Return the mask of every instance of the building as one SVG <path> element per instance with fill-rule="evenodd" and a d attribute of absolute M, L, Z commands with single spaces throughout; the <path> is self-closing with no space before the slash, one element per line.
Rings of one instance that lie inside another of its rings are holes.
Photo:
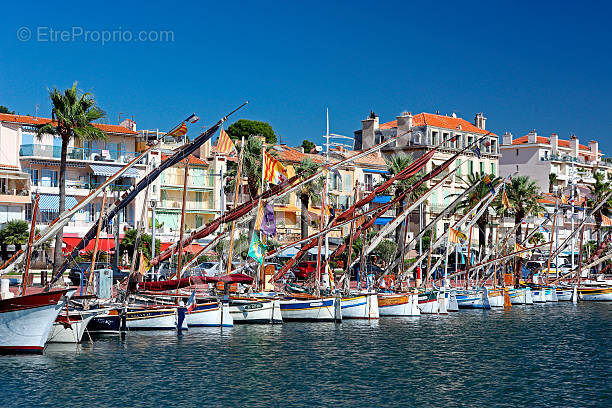
<path fill-rule="evenodd" d="M 51 135 L 36 136 L 36 127 L 50 122 L 51 119 L 20 115 L 0 114 L 0 145 L 2 146 L 0 158 L 0 178 L 6 180 L 0 184 L 7 194 L 0 194 L 0 215 L 6 204 L 6 219 L 14 219 L 17 213 L 21 213 L 21 219 L 31 220 L 31 195 L 38 195 L 40 212 L 37 218 L 37 224 L 41 226 L 47 225 L 59 215 L 59 170 L 61 150 L 61 138 Z M 71 140 L 68 147 L 66 177 L 66 208 L 71 208 L 127 163 L 137 156 L 138 133 L 134 122 L 126 118 L 120 125 L 93 124 L 104 132 L 108 140 L 92 141 Z M 99 217 L 102 199 L 100 195 L 88 206 L 77 213 L 64 229 L 64 241 L 67 247 L 92 227 Z M 137 182 L 146 169 L 146 159 L 126 172 L 124 176 L 111 185 L 107 193 L 107 204 L 115 200 L 122 192 Z M 133 227 L 143 209 L 144 199 L 140 196 L 119 215 L 120 230 Z"/>
<path fill-rule="evenodd" d="M 544 137 L 539 135 L 533 130 L 526 135 L 515 139 L 511 133 L 507 132 L 503 135 L 500 151 L 500 174 L 504 177 L 516 174 L 525 175 L 535 180 L 542 191 L 547 192 L 569 192 L 568 188 L 573 179 L 582 193 L 587 193 L 589 185 L 592 185 L 595 181 L 593 174 L 598 171 L 606 174 L 608 178 L 612 172 L 612 168 L 608 162 L 603 159 L 603 154 L 598 147 L 598 142 L 593 140 L 587 145 L 580 144 L 579 139 L 575 136 L 570 137 L 569 140 L 560 139 L 556 133 L 552 133 L 550 137 Z"/>
<path fill-rule="evenodd" d="M 380 124 L 378 116 L 372 113 L 368 118 L 362 121 L 362 128 L 354 132 L 355 149 L 366 149 L 398 135 L 398 140 L 384 147 L 381 151 L 382 155 L 387 158 L 399 153 L 410 154 L 416 159 L 435 147 L 440 146 L 425 167 L 424 172 L 428 173 L 458 152 L 482 137 L 477 149 L 469 149 L 461 154 L 450 167 L 432 181 L 436 182 L 453 172 L 442 187 L 437 189 L 426 202 L 424 208 L 424 223 L 427 223 L 451 203 L 455 196 L 463 191 L 467 186 L 465 180 L 469 174 L 485 174 L 499 175 L 499 156 L 498 135 L 486 129 L 486 117 L 479 112 L 472 123 L 453 114 L 449 116 L 436 114 L 424 113 L 413 115 L 409 112 L 405 112 L 392 121 Z M 411 231 L 418 230 L 418 215 L 414 214 L 411 218 Z M 437 234 L 442 233 L 450 224 L 450 219 L 437 226 Z M 492 230 L 486 235 L 492 238 Z"/>

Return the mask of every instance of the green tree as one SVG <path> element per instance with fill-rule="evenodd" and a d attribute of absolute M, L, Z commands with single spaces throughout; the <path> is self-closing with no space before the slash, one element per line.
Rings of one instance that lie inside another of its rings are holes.
<path fill-rule="evenodd" d="M 301 236 L 302 240 L 308 236 L 308 210 L 310 203 L 317 204 L 321 204 L 321 194 L 323 187 L 324 180 L 322 176 L 312 182 L 301 186 L 297 193 L 301 206 L 300 218 Z M 320 164 L 315 163 L 311 158 L 305 158 L 295 168 L 297 174 L 300 174 L 303 179 L 306 179 L 316 173 L 320 168 Z"/>
<path fill-rule="evenodd" d="M 233 139 L 239 140 L 243 137 L 247 140 L 254 136 L 264 136 L 267 144 L 275 144 L 277 141 L 277 137 L 272 127 L 266 122 L 256 121 L 254 120 L 240 119 L 228 127 L 227 130 L 228 135 Z"/>
<path fill-rule="evenodd" d="M 612 187 L 611 182 L 607 181 L 603 173 L 599 172 L 595 172 L 594 175 L 595 183 L 589 187 L 590 193 L 590 197 L 587 201 L 587 206 L 593 208 L 600 202 L 612 191 Z M 592 214 L 595 219 L 597 236 L 597 242 L 598 248 L 602 241 L 602 235 L 601 231 L 603 220 L 603 215 L 609 214 L 612 207 L 612 199 L 609 199 L 600 209 Z"/>
<path fill-rule="evenodd" d="M 475 184 L 478 184 L 475 189 L 462 200 L 457 206 L 457 210 L 463 210 L 466 212 L 476 205 L 486 196 L 490 193 L 490 188 L 485 183 L 481 181 L 485 174 L 481 173 L 470 173 L 466 179 L 459 177 L 469 188 Z M 484 254 L 484 250 L 486 243 L 486 228 L 489 222 L 489 211 L 484 211 L 480 218 L 475 222 L 478 230 L 479 244 L 479 254 Z M 495 187 L 502 179 L 498 178 L 491 174 L 489 177 Z M 450 196 L 457 196 L 460 194 L 454 194 Z"/>
<path fill-rule="evenodd" d="M 376 247 L 373 252 L 376 255 L 383 261 L 385 265 L 389 264 L 394 256 L 397 252 L 398 244 L 394 241 L 385 239 L 380 242 Z"/>
<path fill-rule="evenodd" d="M 540 232 L 535 232 L 528 241 L 530 245 L 537 245 L 544 242 L 545 240 L 544 234 Z"/>
<path fill-rule="evenodd" d="M 557 180 L 557 174 L 555 173 L 549 173 L 548 177 L 549 181 L 549 193 L 553 193 L 554 191 L 554 187 Z"/>
<path fill-rule="evenodd" d="M 15 112 L 10 110 L 5 106 L 4 105 L 0 105 L 0 113 L 9 114 L 15 114 Z"/>
<path fill-rule="evenodd" d="M 0 232 L 0 245 L 2 248 L 3 259 L 7 260 L 7 245 L 14 245 L 17 251 L 22 248 L 20 247 L 28 242 L 29 234 L 29 227 L 27 222 L 22 220 L 13 220 L 8 222 Z"/>
<path fill-rule="evenodd" d="M 136 242 L 137 233 L 137 229 L 130 229 L 125 232 L 124 237 L 121 241 L 119 245 L 119 253 L 121 258 L 126 252 L 130 260 L 133 253 Z M 151 255 L 152 241 L 151 235 L 145 233 L 140 235 L 139 249 L 147 259 L 151 259 Z M 161 245 L 161 241 L 158 239 L 156 239 L 156 244 L 155 253 L 158 254 L 160 253 Z"/>
<path fill-rule="evenodd" d="M 63 92 L 56 88 L 48 93 L 52 103 L 52 117 L 53 121 L 37 128 L 37 136 L 42 137 L 45 133 L 61 137 L 61 150 L 59 174 L 59 213 L 65 211 L 66 183 L 66 162 L 68 145 L 71 139 L 92 140 L 107 140 L 106 135 L 98 128 L 94 126 L 93 122 L 104 117 L 105 113 L 97 106 L 92 94 L 77 90 L 77 82 L 75 81 L 72 87 L 67 89 Z M 55 274 L 63 262 L 62 246 L 63 242 L 63 229 L 60 229 L 56 237 L 54 252 L 54 258 L 53 273 Z"/>
<path fill-rule="evenodd" d="M 309 140 L 305 140 L 307 139 L 303 140 L 301 147 L 303 148 L 305 153 L 312 153 L 316 146 L 316 144 Z"/>
<path fill-rule="evenodd" d="M 515 225 L 519 225 L 516 231 L 517 242 L 522 235 L 522 227 L 521 223 L 524 217 L 542 212 L 543 208 L 538 201 L 542 196 L 541 192 L 535 181 L 527 176 L 518 176 L 512 178 L 506 188 L 506 193 L 512 207 L 514 214 Z"/>

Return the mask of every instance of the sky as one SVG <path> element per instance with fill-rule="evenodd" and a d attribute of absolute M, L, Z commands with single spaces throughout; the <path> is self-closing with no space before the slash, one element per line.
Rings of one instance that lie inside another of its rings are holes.
<path fill-rule="evenodd" d="M 533 129 L 545 137 L 556 131 L 564 139 L 575 133 L 583 143 L 596 138 L 602 151 L 612 157 L 612 76 L 612 27 L 609 22 L 612 4 L 604 2 L 450 2 L 370 1 L 286 2 L 247 1 L 233 2 L 100 2 L 93 8 L 83 8 L 84 2 L 10 2 L 3 5 L 3 22 L 0 26 L 0 103 L 21 114 L 34 115 L 38 103 L 40 116 L 51 116 L 47 89 L 69 87 L 76 79 L 80 88 L 93 93 L 100 107 L 107 112 L 107 122 L 117 124 L 119 114 L 135 119 L 138 128 L 167 130 L 194 112 L 202 119 L 189 132 L 197 132 L 248 99 L 249 105 L 228 121 L 244 118 L 269 122 L 285 144 L 298 145 L 305 138 L 320 144 L 326 127 L 325 112 L 329 108 L 331 132 L 352 136 L 372 109 L 386 123 L 404 111 L 454 113 L 472 122 L 477 111 L 488 117 L 487 129 L 500 135 L 509 130 L 518 138 Z"/>

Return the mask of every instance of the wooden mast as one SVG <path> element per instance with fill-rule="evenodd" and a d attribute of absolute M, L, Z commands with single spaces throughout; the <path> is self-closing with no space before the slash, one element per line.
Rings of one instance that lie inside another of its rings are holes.
<path fill-rule="evenodd" d="M 318 297 L 320 293 L 320 281 L 321 273 L 320 269 L 321 265 L 321 254 L 322 238 L 321 234 L 318 239 L 318 247 L 317 262 L 315 282 L 315 295 Z M 326 196 L 327 182 L 327 175 L 326 175 L 322 199 L 320 215 L 320 232 L 322 232 L 324 228 L 324 212 L 326 204 L 326 199 L 325 201 Z"/>
<path fill-rule="evenodd" d="M 180 228 L 179 235 L 178 255 L 177 264 L 177 280 L 181 279 L 182 256 L 183 254 L 183 239 L 185 220 L 186 199 L 188 182 L 189 158 L 188 156 L 185 160 L 184 175 L 184 182 L 182 200 L 182 207 Z M 177 291 L 178 294 L 178 288 Z"/>
<path fill-rule="evenodd" d="M 26 293 L 29 276 L 30 261 L 31 261 L 32 246 L 35 232 L 36 221 L 38 209 L 39 201 L 39 196 L 37 193 L 35 200 L 32 215 L 32 219 L 30 231 L 27 248 L 25 268 L 23 275 L 22 282 L 22 288 L 21 295 L 25 297 Z"/>
<path fill-rule="evenodd" d="M 101 229 L 106 200 L 106 191 L 103 190 L 101 207 L 100 212 L 97 229 L 96 236 L 94 244 L 94 248 L 92 256 L 91 266 L 89 272 L 88 282 L 87 283 L 85 292 L 87 292 L 93 282 L 93 278 L 98 249 L 99 249 L 99 237 Z M 115 247 L 115 251 L 119 250 Z"/>
<path fill-rule="evenodd" d="M 466 284 L 466 290 L 468 290 L 469 279 L 469 275 L 471 263 L 471 245 L 472 237 L 473 225 L 470 227 L 468 243 L 467 259 L 466 264 L 466 272 L 465 276 Z"/>
<path fill-rule="evenodd" d="M 235 182 L 234 199 L 233 208 L 235 209 L 237 206 L 238 197 L 241 178 L 241 173 L 243 160 L 244 148 L 244 137 L 242 137 L 241 142 L 241 148 L 239 156 L 239 161 L 236 176 Z M 232 257 L 234 238 L 235 231 L 236 225 L 236 221 L 234 220 L 231 227 L 231 233 L 229 239 L 229 248 L 227 266 L 227 274 L 231 274 L 232 264 Z"/>
<path fill-rule="evenodd" d="M 582 271 L 582 266 L 583 246 L 584 231 L 584 227 L 583 225 L 580 234 L 579 244 L 580 246 L 579 250 L 578 263 L 578 269 L 577 284 L 578 288 L 580 287 Z"/>
<path fill-rule="evenodd" d="M 344 291 L 347 296 L 350 289 L 350 278 L 351 274 L 350 267 L 352 259 L 352 252 L 354 237 L 353 238 L 355 223 L 354 218 L 351 222 L 350 226 L 349 245 L 347 259 L 347 263 L 345 273 L 345 289 Z M 358 192 L 358 184 L 355 178 L 354 193 L 354 198 L 353 203 L 357 202 Z"/>
<path fill-rule="evenodd" d="M 262 149 L 261 184 L 261 195 L 265 189 L 265 138 L 262 142 Z M 259 288 L 262 292 L 265 288 L 265 257 L 266 256 L 262 256 L 262 263 L 260 268 L 259 279 Z M 263 246 L 265 245 L 266 239 L 266 234 L 260 234 L 260 238 Z M 263 204 L 263 201 L 264 200 L 260 199 L 258 205 L 260 208 Z M 259 215 L 259 207 L 257 213 Z M 263 254 L 265 255 L 265 250 Z M 255 233 L 255 230 L 252 232 Z M 261 225 L 260 228 L 261 231 Z"/>
<path fill-rule="evenodd" d="M 547 265 L 546 278 L 546 286 L 548 286 L 549 282 L 549 275 L 550 271 L 551 261 L 553 250 L 554 235 L 556 223 L 557 215 L 556 216 L 557 204 L 557 199 L 555 196 L 555 212 L 552 226 L 550 243 L 549 254 Z M 557 264 L 555 268 L 559 268 Z"/>

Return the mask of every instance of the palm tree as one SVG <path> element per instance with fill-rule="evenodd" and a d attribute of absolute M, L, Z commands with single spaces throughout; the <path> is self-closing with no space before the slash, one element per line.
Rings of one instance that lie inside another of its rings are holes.
<path fill-rule="evenodd" d="M 590 193 L 590 197 L 587 201 L 587 206 L 592 208 L 605 198 L 612 190 L 612 186 L 610 182 L 606 180 L 604 174 L 600 172 L 595 172 L 594 175 L 595 183 L 591 186 L 589 186 Z M 612 208 L 612 199 L 609 199 L 599 210 L 592 214 L 595 219 L 597 235 L 597 246 L 599 247 L 602 241 L 601 230 L 603 219 L 603 215 L 608 214 Z"/>
<path fill-rule="evenodd" d="M 27 243 L 29 236 L 29 227 L 27 222 L 22 220 L 13 220 L 8 222 L 0 232 L 0 246 L 2 249 L 2 255 L 4 260 L 8 259 L 7 250 L 7 245 L 14 245 L 18 251 L 22 247 L 20 246 Z"/>
<path fill-rule="evenodd" d="M 301 234 L 302 240 L 308 236 L 308 210 L 310 203 L 317 204 L 321 204 L 321 195 L 324 179 L 320 177 L 312 182 L 301 186 L 297 193 L 301 206 L 300 220 Z M 303 179 L 310 177 L 318 171 L 321 165 L 316 163 L 309 157 L 302 160 L 295 168 L 296 173 L 301 175 Z"/>
<path fill-rule="evenodd" d="M 83 140 L 107 140 L 106 135 L 98 128 L 94 126 L 93 122 L 104 117 L 105 113 L 97 106 L 92 94 L 87 92 L 83 93 L 77 89 L 77 82 L 75 81 L 72 87 L 67 89 L 62 93 L 59 89 L 55 88 L 48 93 L 52 103 L 52 122 L 38 127 L 37 134 L 39 138 L 46 134 L 59 136 L 62 140 L 59 175 L 59 213 L 65 211 L 66 163 L 68 146 L 72 138 Z M 55 274 L 63 262 L 62 248 L 63 228 L 57 234 L 55 243 L 53 273 Z"/>
<path fill-rule="evenodd" d="M 397 175 L 413 163 L 414 159 L 412 154 L 407 154 L 401 153 L 399 154 L 395 154 L 385 160 L 389 174 L 386 178 L 390 178 Z M 410 188 L 420 177 L 418 174 L 407 179 L 396 181 L 393 186 L 394 195 L 397 197 Z M 407 223 L 402 223 L 396 228 L 395 235 L 395 239 L 398 244 L 398 251 L 402 250 L 404 242 L 403 224 L 407 227 Z M 412 201 L 424 193 L 427 188 L 422 184 L 418 189 L 410 193 L 408 196 Z M 405 202 L 405 198 L 400 200 L 396 209 L 396 215 L 403 213 Z"/>
<path fill-rule="evenodd" d="M 474 190 L 469 194 L 457 205 L 457 209 L 461 209 L 467 211 L 476 205 L 490 192 L 490 187 L 480 180 L 486 175 L 483 173 L 470 173 L 465 180 L 459 176 L 456 176 L 469 186 L 468 187 L 478 184 Z M 479 236 L 479 255 L 483 255 L 486 242 L 486 228 L 489 222 L 489 212 L 485 210 L 476 223 Z M 491 180 L 493 185 L 497 185 L 500 181 L 500 179 L 492 174 L 488 176 Z M 460 194 L 453 194 L 450 196 L 457 196 Z"/>
<path fill-rule="evenodd" d="M 549 173 L 548 177 L 549 179 L 549 193 L 553 193 L 554 191 L 554 187 L 557 180 L 557 175 L 554 173 Z"/>
<path fill-rule="evenodd" d="M 526 176 L 518 176 L 512 178 L 506 189 L 506 193 L 512 207 L 514 214 L 515 225 L 519 224 L 516 233 L 516 239 L 519 240 L 522 235 L 522 226 L 520 224 L 525 216 L 529 215 L 533 215 L 543 211 L 543 207 L 538 201 L 542 195 L 540 190 L 535 181 Z"/>

